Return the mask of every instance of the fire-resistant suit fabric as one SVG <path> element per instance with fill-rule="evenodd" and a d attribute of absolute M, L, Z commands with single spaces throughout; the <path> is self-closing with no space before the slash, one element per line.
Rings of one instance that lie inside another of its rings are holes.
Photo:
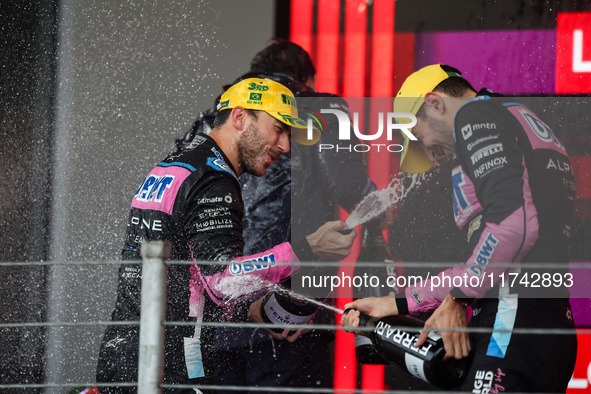
<path fill-rule="evenodd" d="M 564 391 L 572 373 L 576 356 L 576 338 L 567 289 L 572 281 L 568 268 L 569 256 L 569 241 L 572 223 L 575 188 L 573 169 L 565 149 L 548 125 L 524 105 L 483 90 L 459 110 L 454 121 L 455 154 L 453 160 L 453 211 L 457 226 L 465 231 L 469 252 L 464 264 L 455 266 L 415 286 L 408 287 L 403 296 L 396 298 L 400 313 L 418 314 L 434 310 L 450 292 L 456 298 L 472 304 L 473 312 L 471 326 L 508 330 L 537 327 L 567 329 L 573 332 L 569 335 L 514 335 L 510 332 L 471 335 L 474 363 L 463 388 L 468 391 L 481 392 L 488 390 L 550 392 Z M 522 263 L 538 263 L 538 267 L 522 267 Z"/>
<path fill-rule="evenodd" d="M 206 321 L 246 321 L 246 314 L 251 298 L 260 293 L 265 286 L 283 281 L 297 269 L 298 259 L 290 243 L 283 243 L 257 255 L 243 257 L 242 219 L 243 205 L 239 181 L 226 155 L 209 136 L 197 135 L 189 146 L 181 152 L 169 156 L 155 167 L 144 180 L 134 196 L 129 217 L 123 257 L 127 262 L 120 266 L 116 307 L 112 315 L 113 321 L 140 320 L 141 263 L 132 262 L 140 259 L 140 248 L 142 240 L 165 240 L 172 244 L 171 260 L 218 261 L 222 263 L 201 265 L 169 264 L 167 278 L 166 321 L 195 322 L 197 317 Z M 139 328 L 132 326 L 111 325 L 107 328 L 101 346 L 97 371 L 97 382 L 134 382 L 137 378 L 137 365 Z M 167 325 L 165 329 L 165 361 L 164 382 L 168 384 L 196 383 L 189 379 L 185 361 L 183 339 L 192 337 L 196 327 Z M 201 337 L 206 380 L 209 376 L 209 361 L 213 340 L 213 329 L 204 327 Z M 297 247 L 301 256 L 311 259 L 311 250 L 304 240 Z M 101 388 L 101 392 L 126 392 L 123 388 Z M 235 278 L 240 280 L 241 286 L 235 286 Z M 204 304 L 204 312 L 196 306 Z M 294 264 L 276 265 L 281 262 Z M 127 392 L 136 392 L 134 387 Z"/>

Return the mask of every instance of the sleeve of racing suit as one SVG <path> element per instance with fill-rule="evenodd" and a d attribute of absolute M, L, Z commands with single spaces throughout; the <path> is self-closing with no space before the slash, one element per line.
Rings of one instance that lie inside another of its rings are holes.
<path fill-rule="evenodd" d="M 417 314 L 434 310 L 450 292 L 453 296 L 469 302 L 475 298 L 480 298 L 497 285 L 499 274 L 514 268 L 507 266 L 519 261 L 533 246 L 538 236 L 538 224 L 536 211 L 533 204 L 523 154 L 517 142 L 516 122 L 508 117 L 504 108 L 485 99 L 466 104 L 456 115 L 454 133 L 457 159 L 452 171 L 454 215 L 458 226 L 467 230 L 470 253 L 464 264 L 458 265 L 405 290 L 407 308 L 410 314 Z M 404 304 L 401 299 L 396 304 Z"/>
<path fill-rule="evenodd" d="M 282 243 L 267 251 L 251 256 L 242 256 L 243 241 L 242 236 L 242 219 L 243 211 L 239 188 L 236 180 L 224 173 L 208 172 L 190 192 L 187 201 L 187 214 L 184 225 L 189 241 L 189 247 L 192 259 L 198 261 L 221 261 L 226 263 L 214 263 L 191 266 L 191 316 L 196 312 L 194 306 L 206 292 L 212 300 L 219 306 L 227 308 L 273 284 L 280 282 L 292 274 L 298 267 L 293 264 L 277 264 L 281 263 L 297 263 L 298 259 L 289 243 Z"/>
<path fill-rule="evenodd" d="M 350 213 L 358 202 L 368 193 L 376 188 L 368 174 L 367 166 L 364 162 L 362 153 L 349 146 L 360 142 L 351 130 L 351 140 L 339 141 L 339 123 L 336 114 L 321 114 L 326 122 L 327 132 L 323 132 L 317 149 L 320 164 L 319 169 L 321 173 L 317 176 L 321 176 L 332 199 Z M 315 111 L 319 112 L 323 109 L 339 110 L 349 115 L 349 109 L 345 100 L 337 96 L 328 94 L 303 102 L 313 106 Z M 322 150 L 321 147 L 328 147 Z"/>

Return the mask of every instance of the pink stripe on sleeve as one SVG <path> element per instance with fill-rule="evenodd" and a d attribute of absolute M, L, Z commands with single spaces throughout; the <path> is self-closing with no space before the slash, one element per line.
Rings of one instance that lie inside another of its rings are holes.
<path fill-rule="evenodd" d="M 136 208 L 156 210 L 171 214 L 179 190 L 183 182 L 192 173 L 187 169 L 175 166 L 168 167 L 155 167 L 145 179 L 133 198 L 132 207 Z"/>
<path fill-rule="evenodd" d="M 191 271 L 192 275 L 191 284 L 190 313 L 196 312 L 194 306 L 198 304 L 206 292 L 215 303 L 225 309 L 231 310 L 236 302 L 255 296 L 272 286 L 283 281 L 295 272 L 299 267 L 299 260 L 291 248 L 291 244 L 286 242 L 278 245 L 267 251 L 253 255 L 238 257 L 228 264 L 224 271 L 211 275 L 203 275 L 198 265 L 191 265 Z M 277 265 L 277 263 L 295 263 L 286 265 Z"/>

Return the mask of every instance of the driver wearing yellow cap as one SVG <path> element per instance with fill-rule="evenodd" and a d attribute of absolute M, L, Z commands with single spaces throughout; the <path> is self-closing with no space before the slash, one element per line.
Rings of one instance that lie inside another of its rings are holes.
<path fill-rule="evenodd" d="M 166 311 L 166 320 L 198 323 L 184 326 L 165 326 L 164 382 L 168 384 L 211 383 L 210 351 L 213 346 L 213 328 L 199 326 L 201 321 L 243 321 L 260 319 L 260 304 L 251 300 L 265 293 L 268 286 L 282 282 L 299 268 L 299 261 L 319 259 L 339 260 L 349 254 L 356 232 L 345 235 L 339 232 L 347 227 L 343 221 L 328 222 L 304 239 L 281 243 L 264 252 L 243 257 L 244 240 L 242 235 L 244 210 L 239 177 L 247 172 L 261 177 L 275 160 L 290 150 L 290 138 L 303 143 L 314 143 L 319 137 L 318 131 L 307 127 L 306 122 L 299 118 L 292 91 L 270 79 L 251 78 L 238 82 L 227 90 L 221 99 L 219 112 L 210 135 L 198 134 L 183 151 L 168 156 L 154 167 L 140 185 L 132 201 L 123 253 L 123 260 L 133 260 L 120 268 L 117 302 L 112 316 L 114 320 L 140 320 L 141 263 L 140 248 L 143 240 L 164 240 L 172 244 L 171 260 L 217 261 L 221 264 L 189 265 L 172 264 L 168 267 Z M 97 372 L 97 382 L 131 382 L 137 379 L 139 330 L 133 325 L 112 325 L 106 329 L 100 351 Z M 277 339 L 296 340 L 305 330 L 292 333 L 287 329 L 281 333 L 272 333 Z M 124 388 L 101 387 L 101 392 L 126 392 Z"/>
<path fill-rule="evenodd" d="M 496 392 L 565 392 L 573 371 L 577 349 L 576 333 L 570 308 L 568 287 L 573 281 L 568 265 L 570 233 L 573 224 L 574 176 L 569 158 L 564 146 L 551 128 L 530 109 L 513 98 L 506 98 L 484 89 L 477 92 L 456 68 L 435 64 L 420 69 L 406 79 L 394 101 L 395 112 L 416 114 L 417 122 L 411 131 L 418 141 L 405 140 L 406 147 L 401 159 L 401 169 L 407 172 L 425 172 L 438 162 L 452 160 L 453 210 L 456 225 L 466 233 L 467 249 L 462 263 L 408 288 L 396 298 L 368 298 L 355 301 L 345 306 L 377 317 L 392 314 L 432 314 L 425 324 L 427 328 L 441 331 L 447 357 L 462 358 L 471 356 L 473 360 L 461 390 L 475 393 Z M 514 330 L 539 328 L 564 330 L 563 335 L 519 335 Z M 343 316 L 342 326 L 357 327 L 358 311 Z M 466 333 L 468 305 L 472 312 L 469 326 L 490 331 L 484 333 Z M 560 278 L 560 283 L 541 287 L 535 284 L 551 277 Z M 416 346 L 421 346 L 427 338 L 427 330 L 419 336 Z M 419 246 L 429 245 L 428 239 L 417 240 Z"/>

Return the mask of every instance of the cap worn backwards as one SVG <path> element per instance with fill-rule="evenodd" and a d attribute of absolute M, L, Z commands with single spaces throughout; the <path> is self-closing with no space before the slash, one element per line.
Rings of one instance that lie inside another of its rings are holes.
<path fill-rule="evenodd" d="M 307 122 L 298 117 L 298 113 L 296 100 L 292 92 L 285 86 L 277 82 L 267 78 L 247 78 L 229 87 L 221 97 L 217 109 L 220 111 L 240 106 L 246 109 L 260 110 L 266 112 L 278 120 L 287 125 L 292 127 L 291 140 L 303 145 L 314 145 L 320 140 L 320 130 L 311 127 L 308 131 Z"/>
<path fill-rule="evenodd" d="M 433 90 L 443 81 L 451 77 L 461 77 L 461 74 L 454 72 L 447 72 L 443 69 L 441 64 L 433 64 L 425 67 L 411 74 L 405 81 L 401 87 L 394 100 L 394 112 L 401 113 L 408 113 L 416 115 L 423 103 L 425 95 Z M 411 141 L 408 137 L 404 136 L 404 147 L 400 161 L 400 167 L 402 171 L 409 173 L 420 173 L 428 171 L 434 164 L 428 157 L 420 146 L 418 142 Z"/>

